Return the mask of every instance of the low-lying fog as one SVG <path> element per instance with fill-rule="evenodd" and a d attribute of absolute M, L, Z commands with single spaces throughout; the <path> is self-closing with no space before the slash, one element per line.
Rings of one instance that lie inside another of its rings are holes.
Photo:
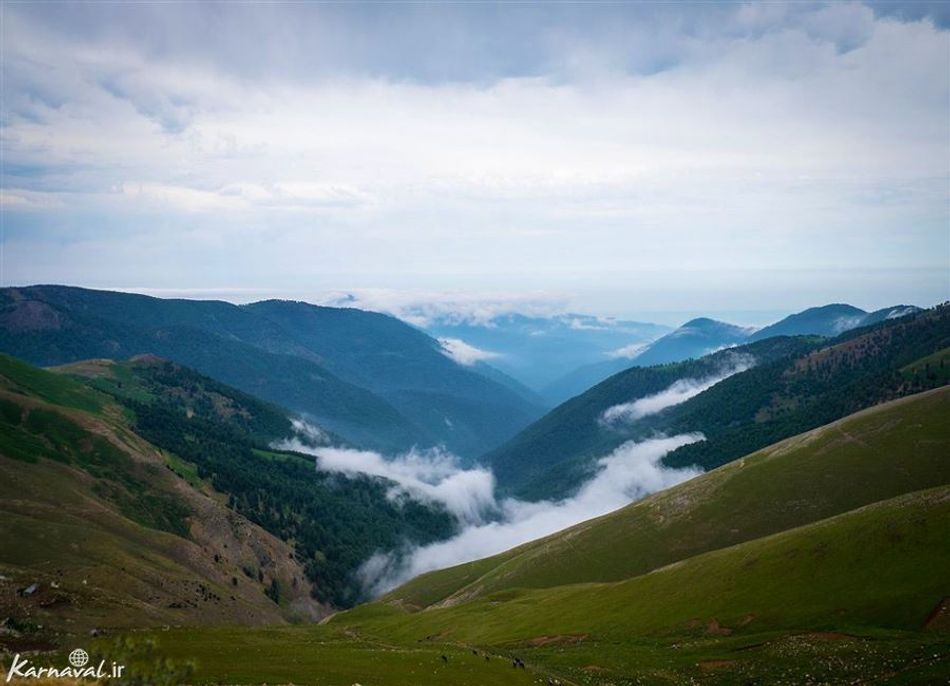
<path fill-rule="evenodd" d="M 441 449 L 415 450 L 391 459 L 375 452 L 326 447 L 312 448 L 296 438 L 281 443 L 278 447 L 314 455 L 318 469 L 353 475 L 379 476 L 394 482 L 388 496 L 395 499 L 407 497 L 444 506 L 459 522 L 459 532 L 449 540 L 391 551 L 379 551 L 363 564 L 359 573 L 367 592 L 376 596 L 422 573 L 489 556 L 610 512 L 654 492 L 664 489 L 702 473 L 698 468 L 671 469 L 660 464 L 663 456 L 684 445 L 705 439 L 699 432 L 626 442 L 597 461 L 595 473 L 571 498 L 533 502 L 497 497 L 495 476 L 486 467 L 463 468 L 455 456 Z M 744 359 L 719 374 L 708 378 L 679 380 L 662 392 L 606 409 L 599 419 L 603 423 L 631 422 L 691 398 L 729 376 L 749 368 L 751 361 Z"/>

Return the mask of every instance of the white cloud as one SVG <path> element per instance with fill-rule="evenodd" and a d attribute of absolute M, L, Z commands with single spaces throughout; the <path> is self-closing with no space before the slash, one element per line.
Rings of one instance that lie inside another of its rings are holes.
<path fill-rule="evenodd" d="M 325 294 L 316 299 L 323 305 L 340 307 L 352 307 L 388 313 L 422 328 L 429 326 L 436 322 L 444 324 L 466 324 L 491 327 L 496 317 L 513 314 L 541 317 L 555 316 L 566 311 L 569 302 L 565 296 L 552 293 L 513 292 L 507 293 L 468 291 L 464 293 L 413 289 L 367 289 L 363 288 Z"/>
<path fill-rule="evenodd" d="M 459 364 L 466 366 L 472 366 L 479 362 L 487 361 L 501 357 L 500 353 L 483 350 L 471 345 L 460 339 L 447 337 L 438 339 L 442 347 L 444 354 Z"/>
<path fill-rule="evenodd" d="M 853 316 L 843 316 L 835 319 L 832 324 L 833 333 L 841 333 L 859 326 L 866 316 L 867 315 L 857 315 Z"/>
<path fill-rule="evenodd" d="M 893 319 L 902 317 L 915 312 L 916 311 L 914 307 L 896 307 L 886 315 L 885 319 Z"/>
<path fill-rule="evenodd" d="M 630 360 L 634 359 L 650 346 L 649 342 L 645 343 L 635 343 L 621 347 L 609 352 L 607 355 L 610 359 L 625 359 Z"/>
<path fill-rule="evenodd" d="M 648 494 L 671 486 L 702 473 L 697 469 L 668 469 L 659 464 L 662 457 L 675 448 L 703 439 L 699 433 L 663 438 L 657 438 L 638 443 L 626 443 L 597 462 L 597 474 L 582 487 L 575 497 L 560 501 L 526 502 L 510 499 L 497 504 L 501 515 L 497 520 L 466 527 L 454 538 L 414 549 L 408 554 L 379 552 L 365 563 L 361 571 L 364 582 L 373 593 L 382 593 L 419 574 L 492 555 L 561 530 L 583 521 L 612 511 Z"/>
<path fill-rule="evenodd" d="M 490 555 L 549 534 L 621 507 L 632 501 L 701 473 L 698 468 L 670 469 L 659 464 L 663 456 L 681 446 L 704 439 L 701 434 L 687 434 L 625 443 L 595 463 L 595 475 L 581 486 L 575 496 L 559 501 L 526 502 L 515 499 L 498 500 L 495 493 L 496 482 L 492 471 L 481 467 L 463 468 L 455 456 L 438 449 L 422 451 L 414 450 L 391 459 L 374 452 L 318 445 L 327 438 L 320 429 L 298 421 L 293 425 L 298 436 L 275 443 L 275 447 L 315 455 L 317 469 L 342 473 L 350 476 L 365 475 L 380 477 L 394 482 L 387 495 L 394 500 L 407 497 L 444 506 L 460 524 L 459 534 L 447 540 L 407 550 L 380 551 L 365 562 L 359 573 L 368 591 L 382 592 L 420 573 Z"/>
<path fill-rule="evenodd" d="M 313 447 L 294 439 L 278 442 L 276 447 L 315 455 L 318 469 L 352 475 L 363 474 L 385 478 L 397 484 L 388 493 L 393 498 L 408 496 L 422 501 L 441 504 L 463 524 L 478 524 L 495 506 L 494 492 L 495 480 L 491 471 L 479 468 L 463 469 L 455 456 L 438 449 L 419 451 L 415 450 L 388 460 L 376 452 L 329 447 Z"/>
<path fill-rule="evenodd" d="M 727 378 L 750 368 L 754 365 L 754 360 L 748 355 L 736 355 L 728 367 L 718 374 L 700 379 L 679 379 L 662 391 L 633 401 L 612 406 L 606 409 L 600 416 L 600 422 L 606 425 L 614 425 L 628 423 L 659 412 L 669 407 L 682 403 L 691 398 L 696 396 Z"/>
<path fill-rule="evenodd" d="M 609 22 L 605 5 L 576 9 L 585 30 L 563 25 L 530 37 L 531 67 L 472 79 L 385 78 L 353 56 L 368 47 L 306 52 L 307 45 L 336 45 L 366 28 L 313 20 L 295 25 L 289 7 L 229 7 L 214 19 L 237 34 L 198 35 L 186 7 L 164 8 L 160 15 L 139 4 L 122 9 L 105 28 L 90 15 L 16 5 L 4 9 L 4 147 L 5 176 L 6 276 L 11 281 L 121 282 L 174 288 L 186 273 L 208 288 L 232 282 L 235 271 L 265 288 L 405 288 L 576 292 L 608 283 L 626 302 L 695 309 L 697 297 L 723 298 L 724 278 L 703 271 L 718 266 L 740 281 L 727 295 L 768 307 L 790 290 L 772 275 L 808 268 L 822 273 L 790 277 L 795 295 L 819 286 L 830 300 L 857 282 L 853 269 L 937 267 L 947 248 L 948 34 L 930 23 L 883 19 L 856 3 L 826 6 L 711 8 L 697 26 L 686 13 Z M 251 61 L 233 48 L 246 34 L 273 29 L 282 37 Z M 906 278 L 908 293 L 945 293 L 943 273 Z M 428 16 L 420 9 L 420 26 L 447 21 L 464 37 L 467 20 Z M 764 288 L 750 288 L 742 270 L 762 270 Z M 866 272 L 859 287 L 878 288 L 881 274 Z M 43 206 L 24 204 L 27 193 L 43 194 Z M 414 59 L 438 61 L 417 45 Z M 350 57 L 360 64 L 332 69 Z"/>

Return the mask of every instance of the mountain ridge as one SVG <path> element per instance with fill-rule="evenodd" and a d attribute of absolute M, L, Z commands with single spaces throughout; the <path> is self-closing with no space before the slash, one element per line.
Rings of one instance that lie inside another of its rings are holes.
<path fill-rule="evenodd" d="M 950 346 L 950 306 L 944 306 L 846 332 L 834 340 L 815 337 L 771 337 L 695 360 L 654 367 L 631 367 L 559 406 L 500 447 L 486 454 L 483 459 L 500 474 L 500 483 L 522 497 L 536 500 L 566 496 L 590 475 L 590 464 L 628 440 L 640 440 L 656 433 L 676 434 L 700 431 L 707 440 L 679 448 L 663 460 L 670 467 L 700 466 L 707 470 L 763 446 L 879 402 L 946 382 L 942 376 L 912 376 L 901 371 L 905 365 Z M 754 356 L 758 363 L 656 414 L 606 427 L 598 420 L 609 408 L 667 390 L 676 381 L 690 382 L 712 375 L 723 359 L 742 354 Z M 834 358 L 815 357 L 821 350 L 836 351 Z"/>
<path fill-rule="evenodd" d="M 444 445 L 462 456 L 471 456 L 498 443 L 541 414 L 542 409 L 511 389 L 473 370 L 462 368 L 443 354 L 437 341 L 393 317 L 354 309 L 338 310 L 290 301 L 271 301 L 241 306 L 219 301 L 195 301 L 57 286 L 0 289 L 0 349 L 41 365 L 62 364 L 95 357 L 123 358 L 149 352 L 178 361 L 253 394 L 306 413 L 357 444 L 386 452 L 400 452 L 416 446 Z M 454 401 L 448 415 L 440 405 L 444 397 Z"/>

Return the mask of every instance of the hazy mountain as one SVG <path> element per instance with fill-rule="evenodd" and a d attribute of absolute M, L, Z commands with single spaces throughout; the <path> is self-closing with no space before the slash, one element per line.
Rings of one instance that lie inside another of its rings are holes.
<path fill-rule="evenodd" d="M 884 308 L 868 313 L 861 322 L 860 326 L 866 326 L 877 323 L 881 321 L 902 317 L 911 314 L 922 311 L 921 308 L 913 305 L 898 305 Z"/>
<path fill-rule="evenodd" d="M 773 324 L 755 331 L 748 340 L 761 340 L 770 336 L 785 335 L 812 335 L 835 336 L 852 329 L 877 323 L 884 320 L 903 316 L 921 311 L 917 306 L 903 305 L 891 306 L 869 313 L 859 308 L 846 304 L 831 304 L 823 306 L 811 308 L 789 316 Z"/>
<path fill-rule="evenodd" d="M 481 354 L 481 359 L 545 396 L 543 390 L 566 370 L 601 361 L 610 356 L 628 355 L 631 349 L 655 339 L 669 331 L 669 327 L 654 324 L 577 314 L 552 315 L 548 317 L 507 314 L 482 319 L 450 315 L 427 316 L 423 328 L 433 336 L 443 339 L 458 340 L 475 349 L 474 355 Z"/>
<path fill-rule="evenodd" d="M 149 352 L 180 362 L 252 394 L 313 416 L 317 421 L 355 443 L 386 451 L 441 444 L 464 456 L 473 456 L 505 440 L 540 414 L 541 409 L 507 387 L 452 360 L 437 340 L 392 317 L 358 310 L 318 307 L 304 303 L 271 301 L 242 306 L 216 301 L 160 299 L 139 295 L 56 286 L 37 286 L 0 290 L 0 349 L 40 365 L 62 364 L 93 357 L 122 359 Z"/>
<path fill-rule="evenodd" d="M 835 336 L 853 328 L 860 326 L 868 315 L 864 310 L 845 304 L 830 304 L 824 306 L 811 308 L 789 316 L 771 325 L 762 328 L 752 334 L 749 340 L 759 340 L 773 336 L 784 335 L 805 335 L 810 334 L 826 336 Z"/>
<path fill-rule="evenodd" d="M 808 309 L 792 315 L 759 330 L 704 318 L 695 319 L 648 345 L 631 345 L 620 354 L 574 369 L 542 389 L 542 396 L 550 403 L 557 404 L 577 395 L 612 375 L 633 366 L 646 366 L 680 361 L 701 356 L 719 349 L 782 335 L 808 335 L 835 336 L 852 329 L 920 311 L 919 307 L 904 305 L 892 306 L 870 313 L 847 304 L 834 304 Z"/>
<path fill-rule="evenodd" d="M 542 396 L 553 402 L 562 402 L 583 392 L 594 385 L 616 373 L 634 366 L 647 366 L 700 357 L 720 349 L 740 344 L 748 338 L 750 329 L 706 318 L 696 318 L 649 344 L 631 345 L 611 359 L 583 366 L 561 377 L 543 389 Z"/>

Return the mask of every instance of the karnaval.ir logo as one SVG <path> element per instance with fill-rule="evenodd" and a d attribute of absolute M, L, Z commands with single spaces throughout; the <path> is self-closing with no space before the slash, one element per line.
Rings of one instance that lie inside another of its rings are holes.
<path fill-rule="evenodd" d="M 101 680 L 121 677 L 126 666 L 112 662 L 110 666 L 106 667 L 106 660 L 101 660 L 98 665 L 89 665 L 90 656 L 83 648 L 76 648 L 69 653 L 68 658 L 69 667 L 42 666 L 32 665 L 29 659 L 23 657 L 19 654 L 14 655 L 12 664 L 7 672 L 5 682 L 10 683 L 14 677 L 25 679 L 37 679 L 41 678 L 52 679 L 60 678 L 79 679 L 92 679 Z"/>

